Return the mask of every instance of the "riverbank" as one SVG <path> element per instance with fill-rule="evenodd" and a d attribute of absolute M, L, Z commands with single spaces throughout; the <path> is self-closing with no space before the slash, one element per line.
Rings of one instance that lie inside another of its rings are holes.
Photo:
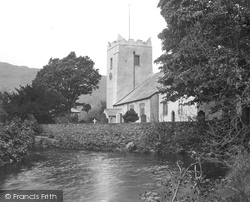
<path fill-rule="evenodd" d="M 190 147 L 199 146 L 196 136 L 198 137 L 199 128 L 197 122 L 183 122 L 173 123 L 169 122 L 165 123 L 135 123 L 113 124 L 58 124 L 38 125 L 34 117 L 31 117 L 27 120 L 22 121 L 17 118 L 13 119 L 10 123 L 5 125 L 1 130 L 0 143 L 0 166 L 14 162 L 19 162 L 27 153 L 29 148 L 36 147 L 36 148 L 55 147 L 59 148 L 83 150 L 104 151 L 121 151 L 143 153 L 156 153 L 160 154 L 185 153 Z"/>
<path fill-rule="evenodd" d="M 163 123 L 134 123 L 112 124 L 55 124 L 41 125 L 42 131 L 41 135 L 44 137 L 37 137 L 36 143 L 43 147 L 49 146 L 49 147 L 53 146 L 61 148 L 78 149 L 90 150 L 111 151 L 124 151 L 144 153 L 158 153 L 162 154 L 177 153 L 183 153 L 193 146 L 199 147 L 198 134 L 201 133 L 201 126 L 195 122 L 165 122 Z"/>
<path fill-rule="evenodd" d="M 121 151 L 141 153 L 166 154 L 173 154 L 179 153 L 183 154 L 192 149 L 197 150 L 201 149 L 202 145 L 201 139 L 205 133 L 206 125 L 197 122 L 173 123 L 138 123 L 116 124 L 66 124 L 44 125 L 40 125 L 42 132 L 38 134 L 35 131 L 33 125 L 28 122 L 22 123 L 18 121 L 4 127 L 5 135 L 1 135 L 1 159 L 3 159 L 2 150 L 4 153 L 5 163 L 18 162 L 28 154 L 28 148 L 32 145 L 38 148 L 56 147 L 64 149 L 83 150 L 87 152 L 87 150 L 98 151 Z M 245 159 L 250 159 L 248 155 L 238 155 L 237 158 L 242 157 L 233 161 L 237 166 L 231 168 L 231 170 L 227 176 L 228 181 L 225 182 L 237 191 L 232 195 L 230 190 L 222 188 L 224 182 L 220 181 L 218 185 L 212 185 L 210 189 L 216 190 L 216 194 L 220 199 L 224 192 L 231 197 L 239 199 L 241 197 L 250 197 L 245 193 L 250 193 L 248 188 L 250 161 Z M 7 137 L 4 142 L 3 144 L 3 137 Z M 206 181 L 204 177 L 202 183 Z M 241 190 L 238 194 L 237 190 Z M 214 190 L 210 193 L 214 194 Z"/>
<path fill-rule="evenodd" d="M 39 131 L 39 127 L 34 117 L 30 117 L 28 118 L 23 121 L 19 118 L 14 118 L 13 120 L 6 124 L 0 130 L 0 166 L 4 166 L 4 165 L 16 162 L 20 162 L 22 159 L 28 155 L 28 150 L 34 146 L 34 139 L 36 135 L 38 135 Z"/>

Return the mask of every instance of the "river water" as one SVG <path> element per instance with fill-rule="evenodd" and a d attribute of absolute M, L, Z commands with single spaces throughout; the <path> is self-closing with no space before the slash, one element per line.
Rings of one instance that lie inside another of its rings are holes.
<path fill-rule="evenodd" d="M 50 190 L 59 189 L 64 191 L 64 202 L 139 202 L 139 194 L 148 191 L 157 191 L 163 196 L 164 187 L 161 184 L 162 179 L 170 177 L 169 171 L 177 170 L 176 163 L 177 158 L 187 164 L 190 160 L 186 157 L 174 155 L 163 156 L 129 153 L 100 152 L 76 150 L 50 149 L 33 153 L 31 158 L 19 164 L 10 165 L 0 168 L 0 190 L 17 190 L 21 189 L 28 190 Z"/>

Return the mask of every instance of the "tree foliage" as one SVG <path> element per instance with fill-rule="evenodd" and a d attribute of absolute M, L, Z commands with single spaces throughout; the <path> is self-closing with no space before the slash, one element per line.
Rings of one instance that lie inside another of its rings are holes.
<path fill-rule="evenodd" d="M 197 154 L 201 160 L 208 160 L 226 164 L 232 168 L 236 166 L 231 163 L 238 163 L 233 159 L 237 156 L 249 151 L 250 124 L 249 126 L 245 120 L 241 120 L 245 110 L 249 110 L 250 102 L 250 4 L 248 0 L 160 0 L 158 5 L 167 24 L 166 28 L 159 34 L 162 44 L 163 54 L 155 61 L 161 65 L 160 69 L 164 72 L 164 76 L 159 80 L 163 87 L 159 90 L 165 94 L 166 101 L 175 101 L 183 97 L 195 97 L 189 104 L 196 103 L 199 105 L 205 103 L 213 103 L 212 113 L 216 112 L 220 112 L 221 116 L 216 120 L 208 122 L 197 121 L 197 125 L 200 129 L 195 131 L 198 134 L 187 133 L 187 138 L 188 142 L 196 137 L 199 144 L 198 149 L 193 146 L 190 149 L 190 154 Z M 200 162 L 194 162 L 194 173 L 195 179 L 184 181 L 185 171 L 177 164 L 181 174 L 176 178 L 177 186 L 174 186 L 173 196 L 171 201 L 177 201 L 177 193 L 180 201 L 180 191 L 178 194 L 178 188 L 187 182 L 191 184 L 195 182 L 192 188 L 198 194 L 198 198 L 188 198 L 184 201 L 246 201 L 249 197 L 249 183 L 245 183 L 244 179 L 248 175 L 238 175 L 243 173 L 241 168 L 236 176 L 235 174 L 229 183 L 219 183 L 224 190 L 217 191 L 218 187 L 211 184 L 211 188 L 206 186 L 207 181 L 202 175 L 202 167 Z M 173 189 L 172 183 L 166 185 Z M 198 164 L 200 169 L 195 170 Z M 186 139 L 183 136 L 179 139 Z"/>
<path fill-rule="evenodd" d="M 94 104 L 94 107 L 89 110 L 89 111 L 88 113 L 87 111 L 83 109 L 83 110 L 87 112 L 87 114 L 84 115 L 84 114 L 81 115 L 81 119 L 80 122 L 87 123 L 93 123 L 94 118 L 97 122 L 101 122 L 101 116 L 106 108 L 106 102 L 105 100 L 101 100 L 96 106 Z"/>
<path fill-rule="evenodd" d="M 130 122 L 134 122 L 138 120 L 139 120 L 138 114 L 135 112 L 133 108 L 132 108 L 126 112 L 123 116 L 124 122 L 126 123 Z"/>
<path fill-rule="evenodd" d="M 250 136 L 249 130 L 250 114 L 250 45 L 250 5 L 248 1 L 244 0 L 203 0 L 199 1 L 193 0 L 161 0 L 158 6 L 161 8 L 161 13 L 167 23 L 167 27 L 158 35 L 162 42 L 162 48 L 164 53 L 155 61 L 161 65 L 160 69 L 164 72 L 164 76 L 159 80 L 163 87 L 160 90 L 168 101 L 175 101 L 183 97 L 195 97 L 190 103 L 196 103 L 199 105 L 205 103 L 214 103 L 211 113 L 219 112 L 222 116 L 209 125 L 206 136 L 203 134 L 203 140 L 205 144 L 203 148 L 216 153 L 220 152 L 227 153 L 229 157 L 234 155 L 242 145 L 247 149 Z"/>
<path fill-rule="evenodd" d="M 91 110 L 91 105 L 89 104 L 84 104 L 83 102 L 83 106 L 82 110 L 87 112 L 88 114 L 89 110 Z"/>
<path fill-rule="evenodd" d="M 33 84 L 33 85 L 22 86 L 14 92 L 9 93 L 5 92 L 0 94 L 1 106 L 4 112 L 2 116 L 3 121 L 9 120 L 10 122 L 14 117 L 18 117 L 22 119 L 22 120 L 27 119 L 31 114 L 35 117 L 39 123 L 53 123 L 53 118 L 61 112 L 64 106 L 64 99 L 61 94 L 56 91 L 51 90 L 47 90 L 44 86 L 38 86 Z"/>
<path fill-rule="evenodd" d="M 223 104 L 229 105 L 230 103 L 234 105 L 240 100 L 235 98 L 239 97 L 244 104 L 249 104 L 249 99 L 245 99 L 249 96 L 250 56 L 250 11 L 248 1 L 240 0 L 216 0 L 212 1 L 208 0 L 203 0 L 199 1 L 193 0 L 161 0 L 158 6 L 161 8 L 161 13 L 167 23 L 167 27 L 158 36 L 162 41 L 162 48 L 164 53 L 155 61 L 161 65 L 161 69 L 165 74 L 160 81 L 163 85 L 161 92 L 166 93 L 166 99 L 173 101 L 186 96 L 194 96 L 195 98 L 193 102 L 200 103 L 215 101 L 220 109 Z M 225 100 L 221 103 L 222 98 Z"/>
<path fill-rule="evenodd" d="M 72 107 L 76 107 L 76 105 L 80 105 L 82 103 L 76 103 L 80 95 L 85 94 L 91 94 L 94 90 L 98 88 L 98 84 L 101 77 L 98 69 L 94 69 L 94 62 L 87 56 L 83 57 L 81 56 L 76 58 L 76 54 L 72 51 L 68 56 L 62 59 L 54 58 L 49 60 L 48 64 L 43 67 L 38 73 L 33 83 L 40 86 L 44 86 L 47 89 L 55 91 L 59 93 L 63 96 L 64 100 L 62 112 L 69 113 Z"/>

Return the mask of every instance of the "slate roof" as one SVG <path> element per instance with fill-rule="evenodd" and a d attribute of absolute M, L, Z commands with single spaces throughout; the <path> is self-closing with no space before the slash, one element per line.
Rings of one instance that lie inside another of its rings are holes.
<path fill-rule="evenodd" d="M 122 105 L 124 104 L 133 102 L 146 99 L 151 97 L 153 95 L 158 92 L 157 85 L 159 88 L 160 84 L 158 82 L 159 77 L 162 77 L 164 73 L 160 72 L 158 73 L 156 73 L 150 77 L 141 84 L 134 90 L 122 99 L 113 105 L 116 106 Z"/>

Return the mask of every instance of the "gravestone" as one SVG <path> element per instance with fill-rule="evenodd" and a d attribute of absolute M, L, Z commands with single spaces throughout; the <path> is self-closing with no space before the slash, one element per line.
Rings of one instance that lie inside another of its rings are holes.
<path fill-rule="evenodd" d="M 141 114 L 141 122 L 146 122 L 147 117 L 144 113 L 142 116 Z"/>

